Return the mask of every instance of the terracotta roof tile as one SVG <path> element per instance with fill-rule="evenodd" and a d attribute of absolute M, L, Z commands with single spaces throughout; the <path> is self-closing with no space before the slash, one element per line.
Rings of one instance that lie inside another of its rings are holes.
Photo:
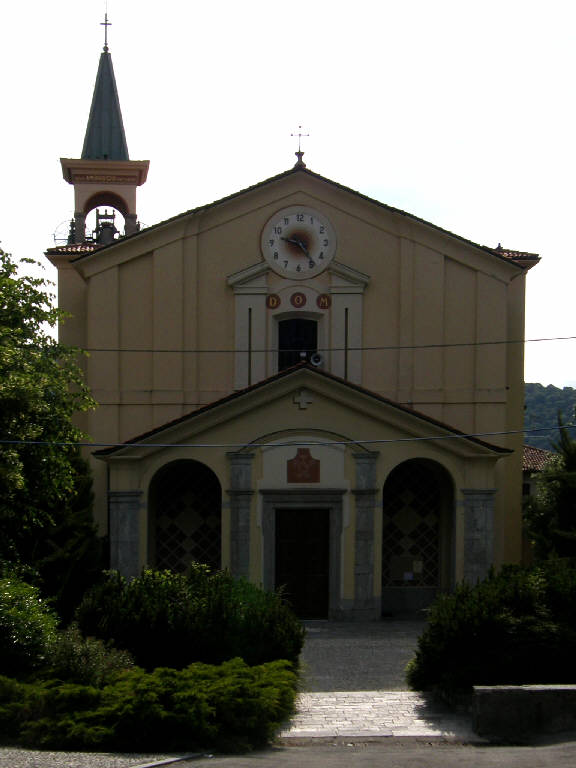
<path fill-rule="evenodd" d="M 534 472 L 542 471 L 556 454 L 550 451 L 528 445 L 524 445 L 523 450 L 523 471 Z"/>
<path fill-rule="evenodd" d="M 494 252 L 502 257 L 526 267 L 531 267 L 540 261 L 539 255 L 535 253 L 525 252 L 511 249 L 503 248 L 500 243 L 496 248 L 492 249 Z"/>
<path fill-rule="evenodd" d="M 66 244 L 47 249 L 46 254 L 54 255 L 63 254 L 70 254 L 85 255 L 90 254 L 102 247 L 102 245 L 95 243 L 75 243 L 71 244 Z"/>

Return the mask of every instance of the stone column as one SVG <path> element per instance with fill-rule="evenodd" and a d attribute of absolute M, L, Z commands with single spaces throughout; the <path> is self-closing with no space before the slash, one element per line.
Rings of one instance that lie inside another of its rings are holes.
<path fill-rule="evenodd" d="M 486 577 L 493 561 L 494 518 L 495 490 L 461 489 L 464 497 L 464 580 L 471 584 L 475 584 Z"/>
<path fill-rule="evenodd" d="M 228 453 L 227 455 L 230 465 L 230 487 L 228 491 L 230 502 L 231 527 L 230 532 L 231 539 L 230 548 L 230 570 L 233 576 L 248 578 L 250 562 L 250 510 L 253 493 L 251 473 L 254 454 L 240 453 Z"/>
<path fill-rule="evenodd" d="M 352 492 L 355 497 L 356 507 L 354 584 L 355 592 L 352 618 L 360 620 L 370 620 L 377 619 L 380 613 L 378 602 L 374 596 L 374 520 L 377 503 L 378 490 L 376 486 L 376 463 L 378 456 L 378 452 L 362 452 L 353 454 L 356 464 L 356 488 Z"/>
<path fill-rule="evenodd" d="M 110 491 L 108 496 L 109 500 L 110 568 L 118 571 L 127 578 L 133 578 L 140 575 L 139 547 L 140 531 L 140 514 L 142 499 L 142 491 Z"/>

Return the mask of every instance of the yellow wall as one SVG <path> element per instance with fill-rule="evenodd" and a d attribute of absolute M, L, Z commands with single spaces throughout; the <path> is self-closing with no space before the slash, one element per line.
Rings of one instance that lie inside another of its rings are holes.
<path fill-rule="evenodd" d="M 59 299 L 61 307 L 75 315 L 62 329 L 62 340 L 92 350 L 86 365 L 88 382 L 100 407 L 84 424 L 95 442 L 121 442 L 231 393 L 235 385 L 236 303 L 239 293 L 226 279 L 262 262 L 260 235 L 265 222 L 279 209 L 296 203 L 311 206 L 328 216 L 338 236 L 337 261 L 368 277 L 366 286 L 349 301 L 352 311 L 361 311 L 362 353 L 357 355 L 357 381 L 369 389 L 467 432 L 501 432 L 522 427 L 522 345 L 476 345 L 523 338 L 524 274 L 519 268 L 473 245 L 305 173 L 294 173 L 246 192 L 223 203 L 167 223 L 69 265 L 65 260 L 60 265 Z M 496 562 L 519 559 L 520 546 L 521 437 L 490 436 L 486 440 L 517 451 L 514 457 L 498 462 Z M 262 290 L 272 292 L 303 290 L 303 282 L 289 282 L 269 272 L 261 274 Z M 98 468 L 98 522 L 103 530 L 107 522 L 102 468 Z M 331 292 L 338 281 L 327 273 L 309 281 L 310 291 Z M 275 347 L 273 317 L 257 334 L 270 351 Z M 324 313 L 323 337 L 327 345 L 334 345 L 336 324 L 330 322 L 330 310 Z M 382 457 L 378 478 L 383 483 L 390 466 Z M 266 373 L 273 372 L 273 352 L 269 352 Z M 225 489 L 225 466 L 218 468 Z M 254 302 L 262 301 L 262 291 L 254 293 Z M 339 306 L 348 302 L 345 289 Z"/>

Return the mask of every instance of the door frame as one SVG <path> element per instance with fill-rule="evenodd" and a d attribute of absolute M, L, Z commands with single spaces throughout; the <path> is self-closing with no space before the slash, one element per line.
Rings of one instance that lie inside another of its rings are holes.
<path fill-rule="evenodd" d="M 276 510 L 303 509 L 326 509 L 329 513 L 329 618 L 334 618 L 339 614 L 341 585 L 341 538 L 343 523 L 343 496 L 345 491 L 341 489 L 331 490 L 286 489 L 282 490 L 260 490 L 262 498 L 262 532 L 263 542 L 262 577 L 264 589 L 270 591 L 275 590 L 276 526 Z"/>

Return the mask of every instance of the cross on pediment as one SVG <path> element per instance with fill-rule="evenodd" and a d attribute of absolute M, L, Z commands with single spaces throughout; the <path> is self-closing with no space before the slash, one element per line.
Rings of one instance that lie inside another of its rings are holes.
<path fill-rule="evenodd" d="M 314 400 L 310 393 L 305 389 L 301 389 L 295 397 L 294 395 L 293 402 L 298 405 L 299 409 L 307 409 L 314 401 Z"/>

